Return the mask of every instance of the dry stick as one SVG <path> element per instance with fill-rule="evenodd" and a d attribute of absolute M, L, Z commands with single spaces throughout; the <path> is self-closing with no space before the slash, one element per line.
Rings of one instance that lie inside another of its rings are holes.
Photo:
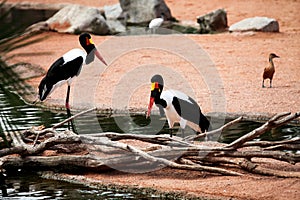
<path fill-rule="evenodd" d="M 185 141 L 180 140 L 182 139 L 177 139 L 174 137 L 167 136 L 147 135 L 136 134 L 122 133 L 123 134 L 111 132 L 107 132 L 105 133 L 101 133 L 89 134 L 89 136 L 98 137 L 107 137 L 115 141 L 125 139 L 133 139 L 151 143 L 164 145 L 175 146 L 175 145 L 180 146 L 198 146 Z M 171 143 L 172 141 L 176 143 Z"/>
<path fill-rule="evenodd" d="M 296 137 L 288 140 L 278 141 L 271 142 L 269 141 L 251 141 L 244 143 L 242 147 L 256 146 L 263 147 L 272 148 L 272 146 L 282 145 L 287 144 L 292 144 L 296 142 L 299 142 L 300 141 L 300 137 Z"/>
<path fill-rule="evenodd" d="M 80 116 L 93 111 L 98 109 L 95 107 L 90 109 L 89 109 L 85 111 L 83 111 L 73 116 L 72 116 L 65 120 L 53 126 L 52 129 L 58 128 L 59 127 Z"/>
<path fill-rule="evenodd" d="M 243 117 L 240 117 L 227 123 L 221 127 L 217 129 L 204 133 L 198 134 L 200 135 L 192 136 L 193 137 L 188 136 L 184 139 L 188 140 L 195 140 L 203 137 L 207 137 L 206 136 L 215 134 L 220 133 L 224 130 L 233 125 L 243 120 Z"/>
<path fill-rule="evenodd" d="M 277 127 L 285 124 L 294 119 L 299 117 L 300 116 L 300 112 L 293 114 L 288 113 L 284 113 L 278 114 L 276 115 L 267 122 L 258 128 L 239 138 L 228 145 L 225 147 L 229 148 L 236 149 L 240 147 L 246 142 L 255 138 L 261 135 L 267 131 Z M 279 119 L 283 117 L 285 118 L 281 119 Z"/>
<path fill-rule="evenodd" d="M 249 160 L 245 158 L 237 158 L 219 157 L 207 157 L 205 158 L 207 162 L 218 163 L 227 163 L 234 164 L 249 172 L 264 175 L 281 177 L 288 178 L 300 178 L 300 172 L 294 171 L 285 171 L 273 169 L 268 169 L 270 168 L 263 167 L 258 164 L 255 164 Z"/>
<path fill-rule="evenodd" d="M 197 164 L 190 165 L 186 164 L 179 164 L 172 161 L 167 160 L 167 159 L 155 157 L 148 154 L 130 145 L 127 145 L 127 149 L 133 153 L 138 155 L 144 158 L 153 162 L 158 162 L 163 164 L 172 168 L 182 169 L 189 170 L 193 170 L 200 171 L 204 170 L 208 171 L 222 174 L 227 175 L 233 175 L 237 176 L 238 175 L 243 175 L 239 173 L 232 171 L 214 167 L 210 167 L 204 166 Z"/>
<path fill-rule="evenodd" d="M 40 132 L 39 131 L 36 135 L 35 139 L 33 143 L 33 148 L 35 146 L 38 140 L 39 134 L 40 136 Z"/>
<path fill-rule="evenodd" d="M 264 150 L 299 150 L 300 148 L 300 144 L 279 144 L 281 145 L 277 145 L 264 148 Z"/>
<path fill-rule="evenodd" d="M 120 142 L 115 142 L 108 140 L 102 141 L 96 138 L 95 138 L 88 136 L 80 136 L 80 137 L 82 141 L 87 140 L 94 140 L 93 142 L 99 145 L 104 145 L 120 149 L 122 150 L 129 151 L 149 161 L 161 163 L 172 168 L 188 170 L 193 170 L 200 171 L 204 170 L 208 171 L 222 174 L 227 175 L 233 175 L 237 176 L 238 175 L 243 175 L 239 173 L 232 171 L 219 168 L 213 167 L 202 166 L 198 164 L 192 165 L 184 165 L 173 162 L 163 158 L 153 156 L 145 152 L 130 145 L 125 144 Z"/>

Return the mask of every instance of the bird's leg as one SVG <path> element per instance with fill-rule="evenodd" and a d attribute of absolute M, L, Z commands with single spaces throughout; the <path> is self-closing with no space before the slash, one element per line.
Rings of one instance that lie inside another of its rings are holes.
<path fill-rule="evenodd" d="M 264 85 L 264 80 L 263 78 L 262 84 L 262 88 L 266 87 Z"/>
<path fill-rule="evenodd" d="M 68 84 L 67 95 L 65 105 L 66 106 L 67 114 L 68 118 L 72 117 L 71 116 L 69 101 L 70 90 L 70 86 Z M 70 122 L 68 122 L 68 128 L 70 131 L 70 123 L 71 121 L 71 124 L 72 130 L 75 134 L 76 132 L 77 134 L 74 124 L 72 119 Z"/>
<path fill-rule="evenodd" d="M 173 135 L 173 129 L 171 128 L 169 129 L 170 137 L 174 136 Z"/>
<path fill-rule="evenodd" d="M 181 127 L 182 138 L 186 137 L 185 136 L 185 130 L 182 128 Z"/>
<path fill-rule="evenodd" d="M 272 79 L 270 79 L 270 88 L 272 88 Z"/>

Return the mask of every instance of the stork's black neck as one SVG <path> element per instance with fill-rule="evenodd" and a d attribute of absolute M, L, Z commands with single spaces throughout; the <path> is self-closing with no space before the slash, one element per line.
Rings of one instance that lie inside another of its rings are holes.
<path fill-rule="evenodd" d="M 161 105 L 164 109 L 165 108 L 167 107 L 167 102 L 163 99 L 161 99 L 160 97 L 155 99 L 155 104 Z"/>

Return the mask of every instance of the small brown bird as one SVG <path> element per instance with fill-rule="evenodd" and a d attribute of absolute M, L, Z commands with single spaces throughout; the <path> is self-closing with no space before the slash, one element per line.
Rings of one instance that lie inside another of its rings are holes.
<path fill-rule="evenodd" d="M 272 86 L 272 82 L 273 76 L 275 72 L 275 67 L 273 62 L 273 58 L 280 58 L 280 57 L 273 53 L 272 52 L 269 56 L 269 66 L 264 69 L 263 78 L 262 85 L 263 89 L 265 87 L 264 84 L 264 80 L 266 79 L 270 79 L 270 89 Z"/>

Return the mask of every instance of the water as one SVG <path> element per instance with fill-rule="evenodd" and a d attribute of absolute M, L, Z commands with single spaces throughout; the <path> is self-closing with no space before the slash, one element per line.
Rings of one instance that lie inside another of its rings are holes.
<path fill-rule="evenodd" d="M 105 189 L 95 189 L 78 184 L 72 184 L 62 181 L 58 181 L 52 180 L 42 179 L 34 173 L 26 173 L 19 171 L 9 175 L 6 181 L 6 186 L 7 184 L 6 193 L 7 193 L 4 198 L 1 191 L 0 194 L 0 200 L 2 196 L 4 200 L 5 199 L 18 199 L 22 200 L 31 199 L 37 200 L 42 199 L 99 199 L 136 199 L 147 198 L 147 195 L 138 194 L 134 194 L 126 192 L 119 192 L 112 191 Z M 148 195 L 148 198 L 157 199 L 155 196 Z"/>
<path fill-rule="evenodd" d="M 138 196 L 130 193 L 115 192 L 108 190 L 94 189 L 75 184 L 57 181 L 42 179 L 33 173 L 14 172 L 7 177 L 7 199 L 130 199 L 153 198 L 155 197 L 139 194 Z M 0 80 L 0 135 L 5 131 L 20 131 L 28 128 L 32 126 L 37 126 L 42 125 L 49 127 L 67 118 L 64 113 L 56 113 L 40 108 L 31 105 L 27 105 L 17 94 L 9 91 L 11 88 Z M 144 115 L 132 115 L 128 118 L 123 116 L 100 116 L 94 121 L 95 116 L 90 114 L 79 118 L 75 122 L 81 134 L 85 134 L 93 132 L 128 132 L 138 134 L 156 134 L 169 133 L 168 126 L 165 119 L 162 119 L 158 116 L 153 116 L 153 121 L 157 121 L 162 124 L 163 130 L 156 124 L 151 124 L 149 118 L 147 121 Z M 222 133 L 218 140 L 222 142 L 228 143 L 261 125 L 260 123 L 249 121 L 243 121 L 231 127 Z M 296 127 L 287 125 L 273 130 L 265 134 L 258 139 L 262 139 L 271 141 L 276 140 L 280 140 L 300 136 L 300 127 Z M 194 133 L 190 128 L 185 131 L 186 135 Z M 67 128 L 66 124 L 57 130 L 63 130 Z M 1 191 L 0 197 L 4 195 Z"/>

